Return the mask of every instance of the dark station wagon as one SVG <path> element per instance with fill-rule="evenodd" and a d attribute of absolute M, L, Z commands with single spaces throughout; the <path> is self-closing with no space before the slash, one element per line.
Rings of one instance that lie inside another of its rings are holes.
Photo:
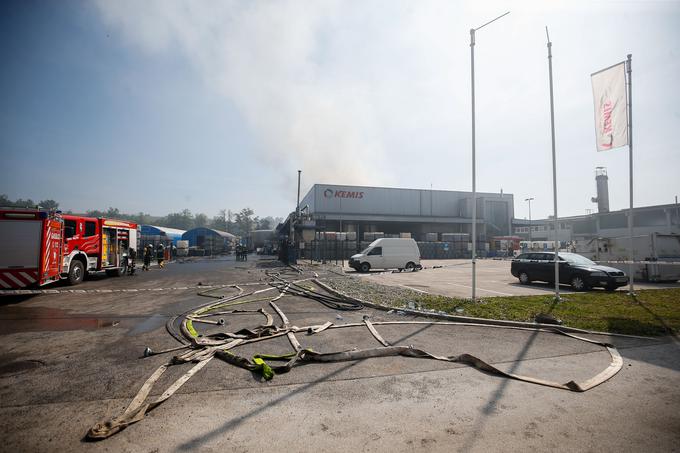
<path fill-rule="evenodd" d="M 600 265 L 580 255 L 573 253 L 559 252 L 558 256 L 559 262 L 559 279 L 561 284 L 569 284 L 574 290 L 583 291 L 593 287 L 602 287 L 612 292 L 617 288 L 628 284 L 628 276 L 621 270 L 614 268 Z M 511 274 L 519 279 L 521 284 L 529 284 L 533 281 L 540 281 L 554 283 L 555 278 L 554 263 L 554 252 L 530 252 L 520 254 L 517 258 L 513 259 L 511 265 Z"/>

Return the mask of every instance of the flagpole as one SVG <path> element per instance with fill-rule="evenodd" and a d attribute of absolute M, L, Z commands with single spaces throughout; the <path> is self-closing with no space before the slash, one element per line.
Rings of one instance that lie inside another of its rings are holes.
<path fill-rule="evenodd" d="M 630 208 L 628 221 L 630 241 L 629 264 L 629 294 L 634 296 L 634 253 L 633 249 L 634 245 L 633 234 L 633 142 L 632 119 L 632 54 L 628 54 L 627 57 L 627 65 L 626 65 L 628 77 L 627 76 L 628 86 L 628 134 L 629 156 L 629 179 L 630 201 Z"/>
<path fill-rule="evenodd" d="M 559 270 L 558 257 L 559 249 L 558 226 L 557 194 L 556 173 L 556 161 L 555 138 L 554 111 L 553 81 L 552 68 L 552 54 L 551 50 L 552 44 L 550 40 L 547 26 L 546 25 L 547 47 L 548 51 L 549 73 L 550 95 L 551 129 L 552 151 L 553 190 L 554 212 L 554 229 L 555 239 L 554 252 L 555 250 L 554 259 L 555 301 L 560 301 L 559 284 Z"/>
<path fill-rule="evenodd" d="M 472 119 L 471 123 L 472 129 L 472 138 L 471 142 L 472 148 L 472 217 L 471 236 L 472 244 L 471 251 L 472 281 L 471 298 L 472 302 L 476 302 L 476 160 L 476 141 L 475 118 L 475 84 L 474 61 L 475 29 L 470 29 L 470 36 L 471 62 L 471 109 Z"/>

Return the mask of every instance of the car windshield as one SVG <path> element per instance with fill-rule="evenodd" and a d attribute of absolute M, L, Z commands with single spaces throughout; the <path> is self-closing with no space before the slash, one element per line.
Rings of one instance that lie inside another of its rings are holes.
<path fill-rule="evenodd" d="M 562 258 L 571 264 L 586 265 L 596 265 L 596 263 L 580 255 L 573 253 L 559 253 L 559 257 Z"/>

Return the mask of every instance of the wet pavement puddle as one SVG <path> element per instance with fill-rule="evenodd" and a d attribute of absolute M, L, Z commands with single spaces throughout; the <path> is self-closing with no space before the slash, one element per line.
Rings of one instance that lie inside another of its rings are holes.
<path fill-rule="evenodd" d="M 131 316 L 101 315 L 95 316 L 88 314 L 76 314 L 59 308 L 7 306 L 0 308 L 0 335 L 5 335 L 24 332 L 60 331 L 83 330 L 91 330 L 121 326 L 129 330 L 127 335 L 137 335 L 149 332 L 164 326 L 170 315 L 166 314 L 160 314 Z"/>
<path fill-rule="evenodd" d="M 25 373 L 34 369 L 45 365 L 45 363 L 39 360 L 25 360 L 21 361 L 10 362 L 0 365 L 0 376 L 5 377 L 12 376 Z"/>
<path fill-rule="evenodd" d="M 91 330 L 116 326 L 120 324 L 120 318 L 113 316 L 98 316 L 73 314 L 61 309 L 45 307 L 23 307 L 11 306 L 0 309 L 0 335 L 5 335 L 22 332 L 62 331 L 79 330 Z"/>

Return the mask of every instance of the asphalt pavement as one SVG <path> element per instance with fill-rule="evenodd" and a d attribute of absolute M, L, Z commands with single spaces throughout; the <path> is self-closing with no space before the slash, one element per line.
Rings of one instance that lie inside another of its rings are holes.
<path fill-rule="evenodd" d="M 456 260 L 422 260 L 425 270 L 416 272 L 398 272 L 376 270 L 363 275 L 348 267 L 344 269 L 347 274 L 361 278 L 366 278 L 377 283 L 394 286 L 399 286 L 418 291 L 460 298 L 471 298 L 471 265 L 470 260 L 454 259 Z M 517 278 L 512 276 L 510 272 L 510 260 L 480 259 L 477 263 L 477 296 L 483 298 L 503 296 L 532 295 L 546 295 L 554 292 L 554 284 L 535 282 L 529 285 L 521 285 Z M 668 283 L 652 283 L 635 281 L 635 289 L 652 289 L 680 287 L 680 282 Z M 568 285 L 560 285 L 560 292 L 568 294 L 573 292 Z M 629 286 L 624 286 L 617 291 L 627 291 Z M 601 288 L 595 288 L 591 291 L 605 291 Z"/>
<path fill-rule="evenodd" d="M 193 377 L 176 394 L 137 423 L 106 440 L 89 444 L 82 439 L 93 424 L 119 414 L 158 366 L 166 362 L 170 355 L 141 358 L 144 348 L 161 349 L 179 345 L 166 331 L 166 320 L 210 300 L 196 293 L 228 294 L 234 289 L 217 286 L 239 283 L 254 289 L 267 289 L 265 269 L 277 265 L 272 261 L 237 262 L 229 258 L 175 263 L 130 277 L 88 279 L 75 294 L 66 286 L 57 286 L 63 293 L 0 298 L 0 432 L 0 451 L 261 451 L 274 448 L 289 451 L 503 451 L 549 450 L 580 451 L 678 451 L 680 444 L 680 345 L 675 338 L 653 339 L 590 336 L 616 345 L 624 359 L 623 370 L 609 381 L 582 394 L 501 378 L 458 363 L 401 357 L 384 357 L 348 362 L 302 365 L 265 383 L 256 374 L 215 359 Z M 602 347 L 549 333 L 475 326 L 411 325 L 377 326 L 381 335 L 393 345 L 412 345 L 440 355 L 473 354 L 506 371 L 562 382 L 591 378 L 609 365 L 609 355 Z M 276 302 L 294 325 L 359 322 L 367 315 L 373 321 L 428 320 L 370 309 L 338 312 L 307 298 L 285 296 Z M 380 346 L 366 328 L 331 329 L 315 335 L 296 334 L 302 345 L 323 353 Z M 234 349 L 244 357 L 259 353 L 282 354 L 293 350 L 285 336 Z M 225 318 L 227 332 L 262 323 L 256 313 Z M 189 365 L 171 366 L 151 393 L 157 395 L 188 369 Z M 268 308 L 267 299 L 240 306 L 247 309 Z M 302 279 L 326 270 L 308 267 Z"/>

